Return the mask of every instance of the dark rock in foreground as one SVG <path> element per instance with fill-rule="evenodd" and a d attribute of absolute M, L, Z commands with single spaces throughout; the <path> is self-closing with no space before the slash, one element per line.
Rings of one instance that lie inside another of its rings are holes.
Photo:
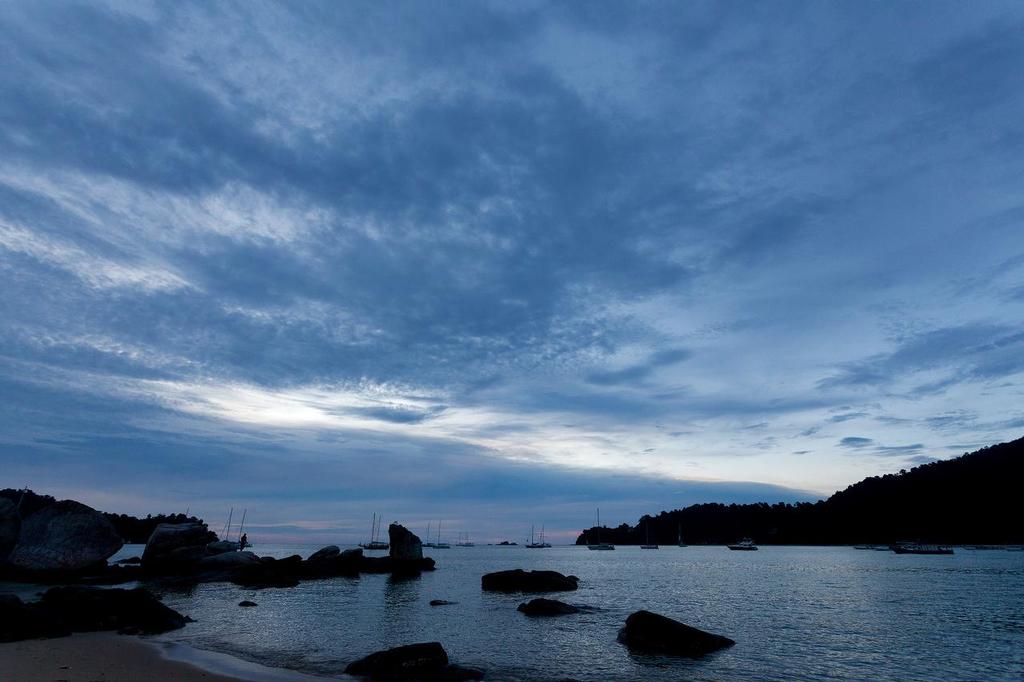
<path fill-rule="evenodd" d="M 525 571 L 521 569 L 517 569 L 485 574 L 481 581 L 482 589 L 486 591 L 511 592 L 532 592 L 573 591 L 578 589 L 578 578 L 572 575 L 567 576 L 555 571 Z"/>
<path fill-rule="evenodd" d="M 299 578 L 303 569 L 303 563 L 300 555 L 293 555 L 283 559 L 275 559 L 268 557 L 261 557 L 254 563 L 237 567 L 231 578 L 231 582 L 244 587 L 255 589 L 296 587 L 299 583 Z"/>
<path fill-rule="evenodd" d="M 483 678 L 483 671 L 450 664 L 447 654 L 439 642 L 406 645 L 374 653 L 347 666 L 344 672 L 349 675 L 361 676 L 376 680 L 478 680 Z"/>
<path fill-rule="evenodd" d="M 30 515 L 21 522 L 16 543 L 6 561 L 16 570 L 31 572 L 77 572 L 100 564 L 120 549 L 123 543 L 110 522 L 99 512 L 83 504 L 70 500 L 65 500 L 48 505 Z"/>
<path fill-rule="evenodd" d="M 632 650 L 643 653 L 690 657 L 699 657 L 717 650 L 734 645 L 735 641 L 723 636 L 703 631 L 667 617 L 644 610 L 632 614 L 627 618 L 625 626 L 619 631 L 618 640 Z"/>
<path fill-rule="evenodd" d="M 517 608 L 518 611 L 530 616 L 552 616 L 573 614 L 581 612 L 580 608 L 561 601 L 542 598 L 537 598 L 525 603 L 520 604 Z"/>
<path fill-rule="evenodd" d="M 129 633 L 156 634 L 184 627 L 187 621 L 185 617 L 161 603 L 152 593 L 144 589 L 103 589 L 76 586 L 50 588 L 37 603 L 24 603 L 13 595 L 0 596 L 0 641 L 17 641 L 30 638 L 61 636 L 76 632 L 111 630 Z"/>
<path fill-rule="evenodd" d="M 393 560 L 402 561 L 419 561 L 423 560 L 422 544 L 420 538 L 404 527 L 393 522 L 389 527 L 389 555 Z"/>
<path fill-rule="evenodd" d="M 16 543 L 20 526 L 20 518 L 17 512 L 17 507 L 15 503 L 5 498 L 0 498 L 0 562 L 4 562 Z"/>

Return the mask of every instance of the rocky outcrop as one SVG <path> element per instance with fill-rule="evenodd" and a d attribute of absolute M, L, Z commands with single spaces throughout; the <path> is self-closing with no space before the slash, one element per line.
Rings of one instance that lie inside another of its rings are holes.
<path fill-rule="evenodd" d="M 642 653 L 688 657 L 698 657 L 735 644 L 734 640 L 689 626 L 667 617 L 644 610 L 630 614 L 618 636 L 618 640 L 632 650 Z"/>
<path fill-rule="evenodd" d="M 151 593 L 144 589 L 125 590 L 121 589 L 103 589 L 76 586 L 50 588 L 38 602 L 26 603 L 11 595 L 0 597 L 0 641 L 16 641 L 33 638 L 59 636 L 76 632 L 114 630 L 126 633 L 156 634 L 184 627 L 187 621 L 185 617 L 164 605 Z"/>
<path fill-rule="evenodd" d="M 142 566 L 153 572 L 172 572 L 196 563 L 208 556 L 207 545 L 217 541 L 217 536 L 202 522 L 188 522 L 179 524 L 160 524 L 155 528 L 148 541 L 142 557 Z"/>
<path fill-rule="evenodd" d="M 340 556 L 341 552 L 340 548 L 334 544 L 323 548 L 315 552 L 307 558 L 308 562 L 326 561 L 334 558 Z M 362 554 L 362 549 L 358 550 L 360 557 Z"/>
<path fill-rule="evenodd" d="M 216 555 L 225 553 L 238 551 L 240 548 L 239 543 L 225 540 L 220 540 L 211 542 L 206 545 L 206 555 Z"/>
<path fill-rule="evenodd" d="M 530 616 L 554 616 L 580 613 L 581 609 L 573 605 L 561 601 L 542 598 L 537 598 L 528 602 L 520 604 L 517 608 L 518 611 Z"/>
<path fill-rule="evenodd" d="M 201 570 L 210 569 L 230 569 L 259 563 L 260 559 L 254 553 L 247 551 L 236 551 L 223 553 L 205 557 L 199 561 L 199 567 Z"/>
<path fill-rule="evenodd" d="M 22 520 L 17 540 L 6 561 L 16 570 L 27 572 L 75 573 L 100 564 L 120 549 L 123 543 L 110 522 L 99 512 L 83 504 L 68 499 L 45 506 Z"/>
<path fill-rule="evenodd" d="M 347 666 L 344 672 L 349 675 L 365 677 L 374 680 L 418 680 L 431 681 L 478 680 L 483 678 L 483 671 L 451 664 L 446 652 L 439 642 L 429 642 L 402 646 L 374 653 Z"/>
<path fill-rule="evenodd" d="M 261 557 L 256 563 L 240 567 L 232 576 L 231 581 L 235 584 L 252 589 L 279 588 L 293 587 L 299 584 L 299 578 L 303 572 L 303 561 L 299 555 L 293 555 L 282 559 L 276 559 L 268 557 Z"/>
<path fill-rule="evenodd" d="M 17 510 L 17 505 L 12 501 L 5 498 L 0 498 L 0 562 L 5 561 L 16 543 L 20 526 L 20 521 Z"/>
<path fill-rule="evenodd" d="M 483 590 L 487 591 L 510 592 L 532 592 L 573 591 L 578 589 L 578 578 L 572 575 L 567 576 L 555 571 L 525 571 L 521 569 L 515 569 L 486 574 L 482 577 L 481 584 Z"/>
<path fill-rule="evenodd" d="M 419 561 L 423 559 L 422 543 L 420 538 L 400 524 L 392 523 L 389 527 L 389 556 L 395 561 Z"/>

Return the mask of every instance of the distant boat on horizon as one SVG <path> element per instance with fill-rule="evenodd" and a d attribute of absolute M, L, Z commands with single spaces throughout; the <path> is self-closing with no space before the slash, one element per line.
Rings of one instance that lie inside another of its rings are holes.
<path fill-rule="evenodd" d="M 759 549 L 751 538 L 744 538 L 737 543 L 727 546 L 729 550 L 738 551 L 756 551 Z"/>
<path fill-rule="evenodd" d="M 550 548 L 551 544 L 546 542 L 545 539 L 544 527 L 542 524 L 542 530 L 539 543 L 534 541 L 534 526 L 531 526 L 531 531 L 530 542 L 526 546 L 526 548 Z"/>
<path fill-rule="evenodd" d="M 645 543 L 640 546 L 641 549 L 659 549 L 659 544 L 650 544 L 649 531 L 649 522 L 645 522 L 645 531 L 646 535 L 645 539 Z"/>
<path fill-rule="evenodd" d="M 954 550 L 949 547 L 931 544 L 923 544 L 914 542 L 912 543 L 896 543 L 891 546 L 891 550 L 897 554 L 937 555 L 950 555 L 954 554 Z"/>
<path fill-rule="evenodd" d="M 598 542 L 595 544 L 588 544 L 587 546 L 589 550 L 601 550 L 599 551 L 615 550 L 615 546 L 613 544 L 600 542 L 600 511 L 598 507 L 597 512 L 597 538 Z"/>
<path fill-rule="evenodd" d="M 379 540 L 380 524 L 382 516 L 379 519 L 377 513 L 374 513 L 371 529 L 371 537 L 369 542 L 359 544 L 360 547 L 367 550 L 389 550 L 389 543 L 383 542 Z"/>
<path fill-rule="evenodd" d="M 433 548 L 438 549 L 447 549 L 451 546 L 447 543 L 442 543 L 440 537 L 441 539 L 441 528 L 442 522 L 440 519 L 439 521 L 437 533 L 437 542 L 432 545 Z"/>
<path fill-rule="evenodd" d="M 677 527 L 677 546 L 682 547 L 687 547 L 687 545 L 684 541 L 681 531 L 681 523 Z"/>
<path fill-rule="evenodd" d="M 468 532 L 461 532 L 460 535 L 460 539 L 456 542 L 456 546 L 461 547 L 472 547 L 476 545 L 470 541 Z"/>

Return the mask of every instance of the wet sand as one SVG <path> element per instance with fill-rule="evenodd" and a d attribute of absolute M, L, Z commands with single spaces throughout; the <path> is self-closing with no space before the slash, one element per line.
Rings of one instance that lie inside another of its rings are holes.
<path fill-rule="evenodd" d="M 0 680 L 15 682 L 139 682 L 144 680 L 156 682 L 238 682 L 244 678 L 216 674 L 184 662 L 170 660 L 163 655 L 158 645 L 134 637 L 105 633 L 84 633 L 61 638 L 32 640 L 0 644 Z"/>

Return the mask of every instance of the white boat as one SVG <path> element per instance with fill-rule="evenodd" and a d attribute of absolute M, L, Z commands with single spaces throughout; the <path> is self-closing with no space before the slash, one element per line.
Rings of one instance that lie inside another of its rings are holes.
<path fill-rule="evenodd" d="M 542 524 L 542 530 L 539 543 L 534 541 L 534 526 L 531 526 L 531 535 L 530 542 L 526 544 L 526 548 L 550 548 L 551 544 L 546 542 L 545 539 L 544 527 Z"/>
<path fill-rule="evenodd" d="M 367 550 L 389 550 L 389 543 L 380 541 L 379 538 L 381 517 L 374 513 L 371 529 L 371 537 L 369 542 L 359 544 L 360 547 Z"/>
<path fill-rule="evenodd" d="M 431 522 L 428 521 L 428 527 L 426 532 L 425 537 L 427 541 L 420 544 L 424 548 L 435 548 L 435 543 L 429 541 L 430 539 Z"/>
<path fill-rule="evenodd" d="M 598 542 L 595 544 L 588 544 L 587 546 L 589 550 L 602 551 L 615 550 L 615 546 L 613 544 L 600 542 L 600 513 L 598 507 L 597 512 L 597 538 Z"/>
<path fill-rule="evenodd" d="M 433 548 L 438 549 L 447 549 L 451 546 L 447 543 L 442 543 L 440 539 L 441 535 L 441 526 L 442 522 L 439 520 L 437 535 L 437 542 L 432 545 Z"/>
<path fill-rule="evenodd" d="M 735 551 L 756 551 L 759 549 L 751 538 L 745 538 L 736 543 L 728 546 L 728 549 Z"/>

